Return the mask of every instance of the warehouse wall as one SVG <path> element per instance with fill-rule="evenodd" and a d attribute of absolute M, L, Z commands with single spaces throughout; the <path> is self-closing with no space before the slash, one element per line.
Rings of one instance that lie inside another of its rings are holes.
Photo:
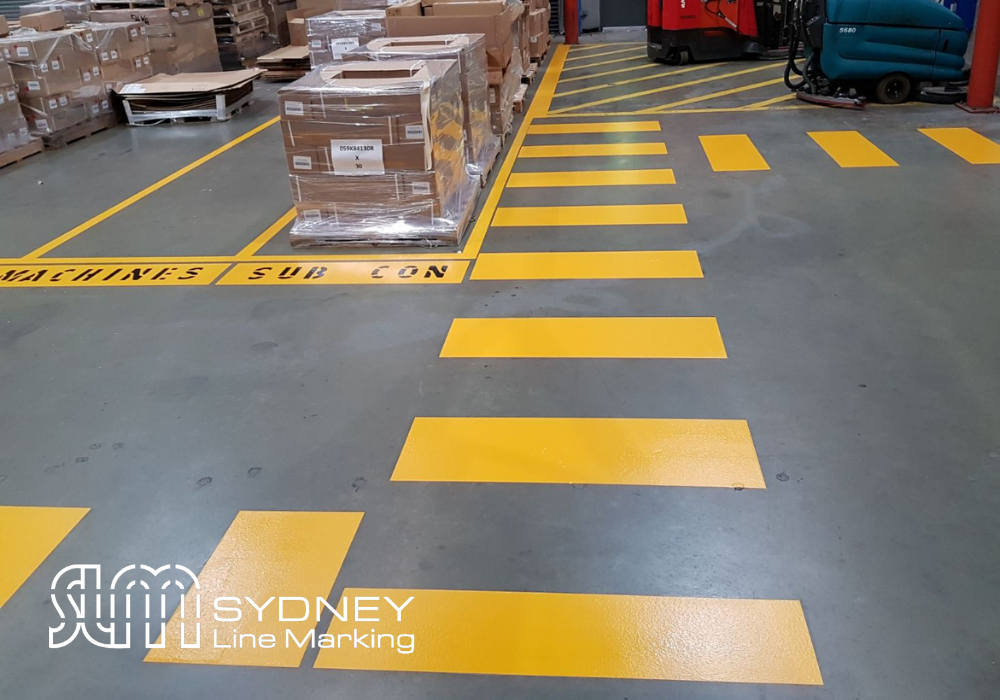
<path fill-rule="evenodd" d="M 646 26 L 646 0 L 600 0 L 601 21 L 604 27 Z"/>

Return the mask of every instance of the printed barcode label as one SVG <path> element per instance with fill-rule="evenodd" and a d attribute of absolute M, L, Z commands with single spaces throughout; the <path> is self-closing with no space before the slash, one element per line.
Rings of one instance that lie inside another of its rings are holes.
<path fill-rule="evenodd" d="M 83 78 L 85 82 L 90 82 L 92 78 L 91 74 L 90 73 L 85 71 L 82 75 Z"/>
<path fill-rule="evenodd" d="M 331 161 L 333 169 L 336 174 L 349 175 L 385 174 L 382 140 L 376 139 L 360 139 L 358 140 L 331 140 Z"/>
<path fill-rule="evenodd" d="M 69 102 L 68 98 L 64 95 L 59 96 L 59 105 L 62 106 L 67 106 Z"/>
<path fill-rule="evenodd" d="M 304 106 L 302 102 L 294 101 L 285 101 L 285 114 L 292 116 L 304 116 Z"/>
<path fill-rule="evenodd" d="M 56 99 L 53 98 L 49 100 L 48 104 L 50 109 L 55 109 L 59 107 L 58 103 Z"/>
<path fill-rule="evenodd" d="M 407 124 L 405 127 L 405 138 L 408 140 L 424 140 L 424 129 L 422 124 Z"/>
<path fill-rule="evenodd" d="M 104 51 L 102 51 L 100 55 L 102 61 L 107 61 L 109 57 L 109 56 L 108 52 Z"/>
<path fill-rule="evenodd" d="M 423 196 L 429 196 L 431 193 L 431 187 L 429 182 L 415 182 L 411 184 L 411 188 L 414 195 Z"/>
<path fill-rule="evenodd" d="M 310 170 L 312 169 L 312 160 L 310 156 L 305 156 L 297 155 L 293 157 L 293 166 L 295 169 Z"/>
<path fill-rule="evenodd" d="M 359 46 L 359 37 L 348 37 L 346 38 L 330 39 L 330 49 L 333 55 L 333 58 L 339 60 L 346 52 Z"/>
<path fill-rule="evenodd" d="M 49 67 L 47 63 L 46 62 L 42 62 L 39 67 L 42 73 L 46 73 L 49 71 Z"/>
<path fill-rule="evenodd" d="M 316 49 L 322 49 L 322 41 L 320 40 L 311 40 L 310 43 L 311 48 Z"/>
<path fill-rule="evenodd" d="M 52 70 L 59 70 L 61 69 L 61 65 L 59 61 L 60 60 L 54 59 L 56 60 L 52 60 L 51 64 Z"/>
<path fill-rule="evenodd" d="M 41 89 L 40 83 L 37 81 L 27 81 L 27 87 L 29 91 L 37 91 Z"/>
<path fill-rule="evenodd" d="M 16 52 L 18 57 L 30 57 L 30 53 L 29 48 L 20 46 L 16 48 Z"/>
<path fill-rule="evenodd" d="M 321 211 L 317 209 L 312 210 L 307 210 L 302 212 L 302 217 L 304 221 L 312 223 L 319 222 L 322 218 Z"/>

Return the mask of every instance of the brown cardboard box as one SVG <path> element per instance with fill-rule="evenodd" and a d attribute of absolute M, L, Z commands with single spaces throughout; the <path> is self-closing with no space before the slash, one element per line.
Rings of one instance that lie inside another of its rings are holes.
<path fill-rule="evenodd" d="M 286 14 L 291 45 L 302 46 L 308 46 L 308 39 L 305 19 L 312 16 L 323 14 L 324 10 L 314 8 L 312 9 L 300 9 L 289 10 Z"/>
<path fill-rule="evenodd" d="M 450 16 L 440 15 L 417 17 L 387 17 L 387 36 L 393 37 L 412 36 L 423 36 L 447 34 L 477 33 L 485 36 L 489 69 L 503 70 L 508 66 L 513 52 L 513 35 L 512 30 L 516 17 L 515 9 L 508 6 L 499 13 Z M 482 3 L 462 3 L 481 7 L 497 4 L 488 2 Z"/>
<path fill-rule="evenodd" d="M 351 11 L 335 11 L 313 16 L 306 19 L 306 30 L 309 41 L 310 61 L 313 67 L 328 65 L 342 60 L 343 54 L 373 39 L 385 36 L 386 14 L 384 10 L 353 10 Z"/>
<path fill-rule="evenodd" d="M 149 45 L 153 70 L 157 73 L 202 72 L 222 71 L 211 6 L 203 3 L 171 8 L 157 7 L 91 11 L 91 21 L 100 23 L 139 22 L 144 26 Z"/>
<path fill-rule="evenodd" d="M 541 9 L 531 11 L 528 16 L 528 21 L 527 23 L 529 36 L 536 37 L 548 33 L 548 28 L 545 19 L 545 9 Z"/>
<path fill-rule="evenodd" d="M 385 10 L 387 16 L 422 16 L 422 11 L 421 0 L 402 0 L 404 1 L 388 7 Z"/>
<path fill-rule="evenodd" d="M 61 10 L 52 10 L 48 11 L 24 15 L 20 17 L 21 27 L 34 29 L 40 32 L 52 31 L 66 27 L 65 18 Z"/>
<path fill-rule="evenodd" d="M 9 32 L 9 28 L 8 23 L 6 19 L 3 15 L 0 15 L 0 37 L 8 36 Z"/>

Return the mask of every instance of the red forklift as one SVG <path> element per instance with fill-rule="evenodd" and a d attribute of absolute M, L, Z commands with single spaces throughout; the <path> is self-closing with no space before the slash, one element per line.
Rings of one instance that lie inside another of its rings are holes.
<path fill-rule="evenodd" d="M 672 65 L 681 65 L 693 61 L 713 61 L 758 56 L 777 57 L 786 55 L 788 41 L 785 35 L 787 0 L 647 0 L 648 57 Z"/>

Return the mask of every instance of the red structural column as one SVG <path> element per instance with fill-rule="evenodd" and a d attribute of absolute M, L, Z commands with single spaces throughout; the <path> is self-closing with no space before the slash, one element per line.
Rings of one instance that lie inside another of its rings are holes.
<path fill-rule="evenodd" d="M 579 0 L 564 0 L 563 8 L 564 12 L 565 42 L 570 45 L 574 45 L 579 43 Z M 1000 0 L 992 0 L 997 3 L 1000 4 Z"/>
<path fill-rule="evenodd" d="M 992 110 L 1000 60 L 1000 0 L 980 0 L 977 15 L 974 47 L 970 80 L 967 98 L 967 107 L 974 110 Z"/>

